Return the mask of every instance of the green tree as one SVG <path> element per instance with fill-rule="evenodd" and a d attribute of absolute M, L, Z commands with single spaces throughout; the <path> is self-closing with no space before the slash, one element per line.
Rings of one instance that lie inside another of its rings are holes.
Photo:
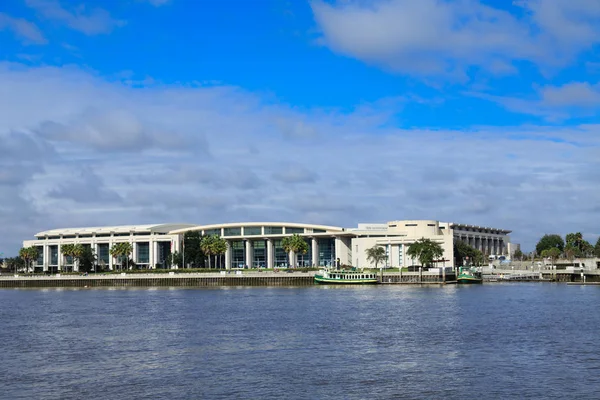
<path fill-rule="evenodd" d="M 202 238 L 199 231 L 189 231 L 184 234 L 184 244 L 183 249 L 185 252 L 185 258 L 186 264 L 190 265 L 194 268 L 204 266 L 204 255 L 202 250 L 201 243 Z"/>
<path fill-rule="evenodd" d="M 37 257 L 37 248 L 33 247 L 25 247 L 20 249 L 19 253 L 19 257 L 24 261 L 24 265 L 27 273 L 28 271 L 29 273 L 30 266 L 31 268 L 32 263 Z"/>
<path fill-rule="evenodd" d="M 95 269 L 95 266 L 97 261 L 97 257 L 93 249 L 89 246 L 82 246 L 82 251 L 78 258 L 79 267 L 79 271 L 84 272 L 90 272 Z"/>
<path fill-rule="evenodd" d="M 411 257 L 419 260 L 422 266 L 426 266 L 428 267 L 432 266 L 434 261 L 442 257 L 443 253 L 443 249 L 440 244 L 429 239 L 421 238 L 415 242 L 410 245 L 407 251 L 407 255 Z"/>
<path fill-rule="evenodd" d="M 289 236 L 282 239 L 282 246 L 286 253 L 293 253 L 290 262 L 291 266 L 294 266 L 295 260 L 297 254 L 307 254 L 309 246 L 306 242 L 303 237 L 298 234 L 294 234 L 291 236 Z"/>
<path fill-rule="evenodd" d="M 484 256 L 482 252 L 476 249 L 464 242 L 460 240 L 455 240 L 454 245 L 454 255 L 455 261 L 457 265 L 468 265 L 466 264 L 480 265 L 484 263 Z"/>
<path fill-rule="evenodd" d="M 215 246 L 214 245 L 216 241 L 216 239 L 220 237 L 217 235 L 207 235 L 202 237 L 200 242 L 200 246 L 202 253 L 208 257 L 208 265 L 209 269 L 212 268 L 211 261 L 211 255 L 214 255 Z"/>
<path fill-rule="evenodd" d="M 377 268 L 380 262 L 384 262 L 387 258 L 386 251 L 382 246 L 376 245 L 374 246 L 366 249 L 365 252 L 367 256 L 367 260 L 375 264 L 375 268 Z"/>
<path fill-rule="evenodd" d="M 599 237 L 595 245 L 594 249 L 594 253 L 596 257 L 600 257 L 600 237 Z"/>
<path fill-rule="evenodd" d="M 182 253 L 176 251 L 172 253 L 165 259 L 165 263 L 167 267 L 168 266 L 169 269 L 174 267 L 175 266 L 179 267 L 183 264 L 183 260 Z"/>
<path fill-rule="evenodd" d="M 74 264 L 74 256 L 73 258 L 74 250 L 74 244 L 64 244 L 60 246 L 60 251 L 63 257 L 64 265 L 65 263 L 64 268 L 65 272 L 68 272 L 67 266 L 68 260 L 69 257 L 73 262 Z"/>
<path fill-rule="evenodd" d="M 221 256 L 221 255 L 225 254 L 228 248 L 227 241 L 216 234 L 215 237 L 212 243 L 212 251 L 215 256 L 215 267 L 217 267 L 218 269 L 217 262 L 217 256 Z M 230 266 L 226 266 L 226 270 L 230 268 Z"/>
<path fill-rule="evenodd" d="M 24 259 L 20 257 L 10 257 L 12 258 L 8 258 L 4 259 L 4 262 L 8 270 L 14 270 L 14 271 L 16 275 L 17 271 L 25 268 L 26 264 Z"/>
<path fill-rule="evenodd" d="M 520 249 L 516 249 L 514 253 L 513 252 L 513 257 L 514 259 L 522 261 L 524 257 L 524 254 Z"/>
<path fill-rule="evenodd" d="M 61 246 L 61 252 L 64 257 L 70 257 L 72 262 L 72 272 L 76 264 L 80 259 L 84 251 L 84 246 L 81 244 L 65 244 Z M 67 266 L 65 261 L 65 271 L 68 272 Z"/>
<path fill-rule="evenodd" d="M 20 249 L 19 254 L 19 258 L 20 258 L 24 261 L 24 265 L 26 269 L 27 273 L 32 265 L 32 262 L 37 259 L 38 255 L 38 249 L 34 246 L 30 246 L 32 247 L 24 247 Z M 16 268 L 15 270 L 15 274 L 17 272 Z M 17 265 L 16 263 L 15 266 Z"/>
<path fill-rule="evenodd" d="M 561 236 L 556 234 L 545 234 L 539 241 L 536 246 L 536 253 L 541 255 L 543 251 L 553 248 L 557 248 L 561 254 L 564 249 L 565 243 Z"/>
<path fill-rule="evenodd" d="M 554 265 L 554 261 L 559 257 L 561 253 L 559 249 L 555 247 L 552 248 L 543 250 L 541 254 L 542 258 L 548 258 L 551 260 L 551 264 Z"/>
<path fill-rule="evenodd" d="M 133 247 L 131 243 L 127 242 L 122 242 L 120 243 L 116 243 L 111 247 L 109 251 L 112 257 L 119 261 L 122 271 L 124 267 L 124 260 L 126 263 L 125 268 L 129 270 L 130 263 L 129 257 L 133 251 Z"/>
<path fill-rule="evenodd" d="M 587 241 L 583 239 L 583 235 L 579 232 L 567 234 L 565 238 L 566 243 L 565 246 L 565 254 L 568 258 L 579 257 L 585 257 L 592 256 L 594 252 L 594 247 Z"/>

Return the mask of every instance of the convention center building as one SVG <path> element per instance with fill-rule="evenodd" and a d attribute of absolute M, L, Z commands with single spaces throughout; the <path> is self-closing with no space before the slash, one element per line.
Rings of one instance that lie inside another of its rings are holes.
<path fill-rule="evenodd" d="M 167 257 L 175 251 L 184 253 L 183 238 L 186 232 L 196 231 L 202 235 L 218 235 L 227 241 L 227 250 L 222 257 L 226 268 L 269 268 L 294 266 L 330 266 L 336 263 L 362 268 L 373 266 L 367 259 L 366 250 L 377 245 L 385 248 L 387 256 L 386 267 L 403 267 L 419 264 L 406 254 L 408 247 L 418 239 L 427 238 L 440 244 L 444 250 L 443 258 L 437 261 L 438 266 L 454 266 L 453 253 L 454 242 L 459 239 L 488 255 L 506 255 L 510 250 L 510 231 L 502 229 L 444 222 L 433 220 L 398 220 L 380 224 L 361 223 L 355 228 L 348 228 L 300 223 L 248 222 L 205 225 L 180 224 L 136 225 L 57 229 L 40 232 L 35 235 L 36 239 L 23 241 L 23 247 L 38 247 L 38 259 L 34 264 L 37 271 L 78 270 L 70 258 L 62 255 L 61 246 L 65 244 L 80 244 L 91 247 L 97 257 L 97 263 L 105 268 L 114 269 L 117 261 L 110 255 L 110 249 L 115 243 L 130 242 L 133 248 L 132 258 L 137 268 L 164 268 Z M 301 235 L 309 246 L 306 254 L 286 253 L 282 245 L 282 239 L 293 234 Z"/>

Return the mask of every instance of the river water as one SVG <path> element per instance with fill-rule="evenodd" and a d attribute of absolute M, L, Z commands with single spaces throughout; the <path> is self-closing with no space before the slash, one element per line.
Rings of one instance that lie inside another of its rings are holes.
<path fill-rule="evenodd" d="M 286 287 L 202 288 L 168 288 L 0 290 L 0 380 L 0 399 L 186 399 L 277 398 L 300 399 L 463 399 L 550 398 L 600 399 L 600 311 L 600 287 L 541 283 L 521 283 L 466 286 Z"/>

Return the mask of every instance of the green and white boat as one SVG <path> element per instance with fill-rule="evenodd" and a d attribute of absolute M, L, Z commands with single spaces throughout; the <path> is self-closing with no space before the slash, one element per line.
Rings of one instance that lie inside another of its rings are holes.
<path fill-rule="evenodd" d="M 459 267 L 459 273 L 457 277 L 457 283 L 462 284 L 479 284 L 483 282 L 481 275 L 482 274 L 472 267 Z"/>
<path fill-rule="evenodd" d="M 376 274 L 371 272 L 358 271 L 353 268 L 351 270 L 337 269 L 326 269 L 319 271 L 319 273 L 314 276 L 315 282 L 319 284 L 377 284 L 378 282 Z"/>

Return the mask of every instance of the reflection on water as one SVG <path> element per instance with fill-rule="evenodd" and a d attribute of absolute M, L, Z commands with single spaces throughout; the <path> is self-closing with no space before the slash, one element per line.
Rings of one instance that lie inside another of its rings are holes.
<path fill-rule="evenodd" d="M 173 399 L 222 398 L 357 398 L 540 398 L 597 398 L 600 362 L 595 343 L 600 329 L 600 315 L 596 310 L 600 297 L 600 287 L 579 287 L 539 283 L 531 284 L 428 287 L 402 286 L 313 287 L 147 288 L 0 290 L 2 399 L 160 398 Z"/>

